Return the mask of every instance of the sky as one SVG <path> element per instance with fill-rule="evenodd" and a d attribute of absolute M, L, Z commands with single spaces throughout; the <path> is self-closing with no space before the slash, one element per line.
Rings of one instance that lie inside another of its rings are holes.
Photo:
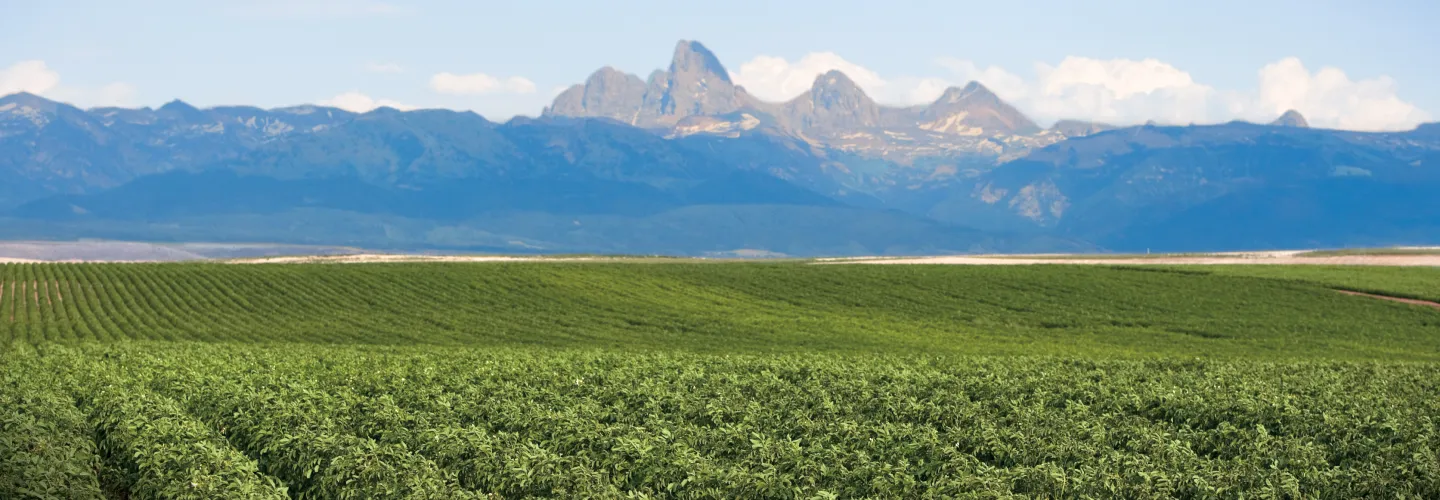
<path fill-rule="evenodd" d="M 538 113 L 560 92 L 606 64 L 643 77 L 667 65 L 677 40 L 698 40 L 716 53 L 735 81 L 760 98 L 778 102 L 803 93 L 818 74 L 840 68 L 883 105 L 915 105 L 937 98 L 947 86 L 978 80 L 1043 125 L 1064 118 L 1116 123 L 1214 123 L 1232 120 L 1269 121 L 1287 109 L 1297 109 L 1315 126 L 1360 130 L 1405 130 L 1440 116 L 1440 3 L 1432 0 L 1265 0 L 1200 2 L 1111 0 L 960 1 L 728 0 L 723 2 L 532 0 L 190 0 L 186 1 L 0 0 L 0 95 L 23 90 L 81 106 L 156 106 L 177 98 L 198 106 L 328 104 L 359 111 L 380 107 L 471 109 L 495 121 Z"/>

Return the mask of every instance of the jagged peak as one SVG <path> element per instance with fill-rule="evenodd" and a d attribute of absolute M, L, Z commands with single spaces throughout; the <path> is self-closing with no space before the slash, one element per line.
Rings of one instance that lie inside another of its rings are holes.
<path fill-rule="evenodd" d="M 698 41 L 680 40 L 676 45 L 670 68 L 671 73 L 699 71 L 716 75 L 725 82 L 730 83 L 731 81 L 727 71 L 714 54 Z"/>
<path fill-rule="evenodd" d="M 817 76 L 812 85 L 812 89 L 831 88 L 848 88 L 859 89 L 859 86 L 847 75 L 841 71 L 832 69 Z"/>
<path fill-rule="evenodd" d="M 1277 126 L 1282 126 L 1302 128 L 1309 128 L 1308 122 L 1302 114 L 1295 110 L 1291 109 L 1286 111 L 1277 119 L 1270 124 Z"/>
<path fill-rule="evenodd" d="M 628 82 L 637 82 L 643 86 L 643 83 L 638 76 L 628 73 L 607 65 L 593 72 L 586 80 L 586 85 L 598 82 L 624 80 Z"/>
<path fill-rule="evenodd" d="M 963 100 L 979 97 L 984 98 L 997 98 L 994 93 L 978 81 L 971 81 L 963 87 L 958 87 L 952 86 L 946 89 L 939 99 L 937 99 L 937 103 L 957 103 Z"/>
<path fill-rule="evenodd" d="M 620 70 L 612 66 L 606 65 L 593 72 L 590 77 L 592 79 L 599 77 L 611 77 L 615 76 L 632 77 L 638 78 L 639 77 Z"/>

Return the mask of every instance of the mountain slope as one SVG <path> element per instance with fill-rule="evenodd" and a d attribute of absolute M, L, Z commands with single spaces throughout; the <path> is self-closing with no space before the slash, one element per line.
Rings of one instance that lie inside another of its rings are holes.
<path fill-rule="evenodd" d="M 920 118 L 919 128 L 930 131 L 964 135 L 993 135 L 997 133 L 1016 135 L 1030 135 L 1041 131 L 1040 127 L 1013 107 L 1006 103 L 982 84 L 974 81 L 962 88 L 950 87 L 933 103 L 925 108 Z"/>
<path fill-rule="evenodd" d="M 543 111 L 544 115 L 603 117 L 634 125 L 638 119 L 638 111 L 643 105 L 647 87 L 646 83 L 637 77 L 606 66 L 592 74 L 584 83 L 570 87 L 557 96 L 551 106 Z"/>
<path fill-rule="evenodd" d="M 877 127 L 880 122 L 880 107 L 872 100 L 848 77 L 839 71 L 832 70 L 817 77 L 809 91 L 784 104 L 781 113 L 791 128 L 808 133 L 824 133 Z"/>
<path fill-rule="evenodd" d="M 1425 215 L 1440 212 L 1440 202 L 1422 193 L 1440 186 L 1440 141 L 1418 139 L 1418 133 L 1360 133 L 1238 123 L 1185 127 L 1132 127 L 1069 140 L 1044 148 L 974 179 L 968 192 L 958 193 L 932 207 L 930 215 L 940 220 L 984 228 L 1023 227 L 1083 239 L 1114 250 L 1156 249 L 1179 250 L 1304 247 L 1320 244 L 1337 245 L 1352 241 L 1407 243 L 1420 235 Z M 1405 213 L 1421 214 L 1419 218 L 1399 215 Z"/>
<path fill-rule="evenodd" d="M 1440 132 L 1433 123 L 1404 133 L 1364 133 L 1236 122 L 1223 125 L 1108 129 L 1107 125 L 1064 121 L 1043 132 L 978 84 L 951 90 L 933 107 L 889 108 L 876 104 L 842 73 L 821 74 L 808 93 L 784 105 L 745 105 L 729 113 L 706 114 L 744 100 L 743 88 L 719 86 L 722 69 L 709 53 L 686 43 L 671 68 L 647 82 L 640 100 L 674 112 L 646 120 L 676 119 L 673 126 L 640 128 L 615 119 L 552 116 L 495 123 L 468 111 L 378 109 L 361 115 L 311 106 L 266 110 L 241 106 L 201 109 L 176 101 L 156 109 L 79 109 L 23 93 L 0 99 L 0 237 L 246 240 L 401 248 L 456 248 L 504 251 L 591 251 L 700 254 L 745 249 L 801 254 L 932 253 L 975 251 L 1056 251 L 1081 248 L 1186 250 L 1436 243 L 1440 181 Z M 721 89 L 720 97 L 664 98 L 671 81 Z M 613 71 L 594 80 L 629 93 L 633 102 L 637 80 Z M 577 109 L 599 111 L 587 97 L 582 86 Z M 925 118 L 939 120 L 945 127 L 919 128 Z"/>
<path fill-rule="evenodd" d="M 0 238 L 100 238 L 328 243 L 385 248 L 445 248 L 498 251 L 624 252 L 698 254 L 746 249 L 807 255 L 1004 250 L 1042 246 L 1037 238 L 1012 238 L 951 227 L 910 214 L 880 209 L 874 199 L 844 195 L 821 148 L 785 134 L 760 134 L 729 138 L 706 134 L 668 138 L 610 119 L 517 119 L 498 125 L 473 113 L 438 110 L 400 111 L 384 108 L 355 116 L 312 107 L 269 111 L 242 107 L 199 109 L 177 101 L 155 110 L 100 109 L 87 112 L 34 97 L 18 96 L 7 117 L 2 158 L 17 159 L 0 165 L 5 175 L 42 179 L 18 161 L 59 157 L 78 165 L 69 187 L 12 198 L 0 224 Z M 678 74 L 712 71 L 703 58 L 675 66 Z M 114 180 L 95 182 L 95 173 L 114 172 Z M 65 170 L 39 168 L 52 176 Z"/>

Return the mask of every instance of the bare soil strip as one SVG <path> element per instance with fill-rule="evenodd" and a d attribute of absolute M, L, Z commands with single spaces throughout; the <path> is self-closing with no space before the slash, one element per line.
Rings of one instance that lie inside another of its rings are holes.
<path fill-rule="evenodd" d="M 825 263 L 885 264 L 1007 265 L 1066 264 L 1107 265 L 1225 265 L 1249 264 L 1260 265 L 1365 265 L 1388 266 L 1440 266 L 1440 255 L 1363 255 L 1307 256 L 1302 255 L 1305 251 L 1267 251 L 1263 252 L 1238 252 L 1203 255 L 1110 256 L 1098 255 L 993 255 L 949 256 L 898 258 L 819 259 Z"/>
<path fill-rule="evenodd" d="M 1340 293 L 1348 295 L 1367 297 L 1378 299 L 1391 301 L 1440 309 L 1440 302 L 1397 297 L 1375 294 L 1345 290 L 1336 290 Z"/>

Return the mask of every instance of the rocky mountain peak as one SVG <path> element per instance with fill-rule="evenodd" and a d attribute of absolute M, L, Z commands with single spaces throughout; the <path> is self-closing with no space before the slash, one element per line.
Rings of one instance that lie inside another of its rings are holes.
<path fill-rule="evenodd" d="M 23 105 L 34 107 L 38 107 L 52 102 L 37 95 L 24 91 L 2 96 L 0 96 L 0 105 L 8 104 Z"/>
<path fill-rule="evenodd" d="M 1035 123 L 1000 98 L 981 83 L 973 81 L 962 87 L 950 87 L 933 103 L 922 112 L 920 128 L 930 131 L 962 135 L 1031 134 L 1041 130 Z"/>
<path fill-rule="evenodd" d="M 178 113 L 198 112 L 199 109 L 179 99 L 174 99 L 162 105 L 158 110 L 167 112 Z"/>
<path fill-rule="evenodd" d="M 831 70 L 817 76 L 812 86 L 812 90 L 825 89 L 831 89 L 848 91 L 852 90 L 859 91 L 859 87 L 855 82 L 842 72 L 838 70 Z"/>
<path fill-rule="evenodd" d="M 1285 112 L 1270 125 L 1279 126 L 1305 128 L 1309 128 L 1307 120 L 1297 111 L 1292 109 Z"/>
<path fill-rule="evenodd" d="M 837 70 L 831 70 L 816 77 L 809 92 L 801 95 L 784 105 L 784 113 L 791 126 L 804 130 L 811 129 L 847 129 L 876 127 L 880 120 L 880 107 L 848 76 Z"/>
<path fill-rule="evenodd" d="M 57 113 L 62 107 L 70 106 L 27 92 L 20 92 L 0 97 L 0 108 L 11 113 Z"/>
<path fill-rule="evenodd" d="M 999 101 L 999 97 L 982 84 L 977 81 L 971 81 L 962 88 L 953 86 L 949 87 L 936 102 L 940 103 L 955 104 L 965 101 L 986 100 Z"/>
<path fill-rule="evenodd" d="M 755 104 L 755 100 L 732 83 L 727 72 L 716 56 L 698 42 L 682 40 L 677 44 L 669 71 L 664 74 L 664 86 L 657 86 L 654 76 L 645 94 L 637 122 L 650 125 L 673 126 L 682 118 L 694 115 L 714 115 L 730 113 Z"/>
<path fill-rule="evenodd" d="M 693 75 L 702 78 L 711 78 L 727 84 L 731 83 L 728 73 L 716 56 L 699 42 L 682 40 L 676 44 L 669 71 L 672 76 L 680 75 L 689 76 Z"/>
<path fill-rule="evenodd" d="M 186 122 L 203 122 L 208 120 L 204 112 L 197 108 L 179 99 L 176 99 L 166 103 L 156 110 L 158 115 L 166 118 L 179 120 Z"/>
<path fill-rule="evenodd" d="M 591 116 L 604 117 L 634 125 L 638 119 L 638 111 L 643 103 L 647 88 L 646 83 L 636 76 L 618 70 L 610 66 L 606 66 L 591 74 L 583 84 L 572 86 L 557 96 L 554 102 L 541 113 L 546 116 Z"/>
<path fill-rule="evenodd" d="M 3 124 L 28 124 L 23 127 L 42 127 L 57 120 L 80 124 L 82 128 L 94 133 L 101 125 L 84 111 L 71 105 L 51 100 L 38 95 L 26 92 L 20 92 L 0 97 L 0 129 L 4 128 Z M 5 135 L 0 130 L 0 138 Z"/>

